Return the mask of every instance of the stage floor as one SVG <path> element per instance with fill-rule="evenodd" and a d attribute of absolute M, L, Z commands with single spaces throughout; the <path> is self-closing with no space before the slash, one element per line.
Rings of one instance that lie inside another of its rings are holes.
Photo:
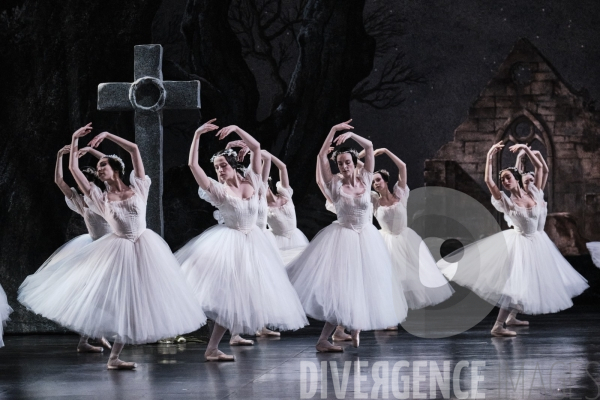
<path fill-rule="evenodd" d="M 344 398 L 453 398 L 528 399 L 596 398 L 600 392 L 600 313 L 588 308 L 575 308 L 563 313 L 529 318 L 531 327 L 517 329 L 519 335 L 515 338 L 492 338 L 489 333 L 496 313 L 491 314 L 474 328 L 463 334 L 443 339 L 424 339 L 412 336 L 401 329 L 397 332 L 362 332 L 360 349 L 345 343 L 345 353 L 329 354 L 316 353 L 314 346 L 320 329 L 316 325 L 294 333 L 284 333 L 280 339 L 258 339 L 254 347 L 231 347 L 223 340 L 222 350 L 235 354 L 237 361 L 229 363 L 210 363 L 203 360 L 205 344 L 194 342 L 177 345 L 158 344 L 126 347 L 122 355 L 123 360 L 138 362 L 136 371 L 106 371 L 107 354 L 79 354 L 75 351 L 78 338 L 73 335 L 51 335 L 5 336 L 6 347 L 0 350 L 0 399 L 253 399 Z M 322 385 L 322 376 L 326 376 L 327 385 Z"/>

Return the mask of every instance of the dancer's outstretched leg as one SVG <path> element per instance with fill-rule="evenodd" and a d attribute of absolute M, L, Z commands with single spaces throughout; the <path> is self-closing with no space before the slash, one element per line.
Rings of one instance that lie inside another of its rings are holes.
<path fill-rule="evenodd" d="M 512 336 L 517 336 L 516 332 L 508 330 L 504 328 L 504 323 L 507 319 L 509 315 L 510 311 L 506 309 L 501 308 L 494 326 L 491 331 L 492 336 L 502 337 L 505 336 L 509 337 Z"/>
<path fill-rule="evenodd" d="M 336 326 L 328 322 L 326 322 L 323 329 L 318 341 L 316 348 L 318 352 L 342 352 L 343 350 L 341 346 L 336 346 L 329 342 L 328 338 L 333 332 Z"/>
<path fill-rule="evenodd" d="M 253 346 L 255 341 L 251 340 L 242 338 L 239 334 L 236 334 L 232 333 L 231 336 L 229 344 L 232 346 Z"/>
<path fill-rule="evenodd" d="M 517 319 L 516 317 L 519 312 L 519 310 L 517 309 L 513 309 L 510 313 L 506 321 L 506 325 L 519 326 L 528 326 L 530 322 L 526 321 L 522 321 Z"/>
<path fill-rule="evenodd" d="M 223 336 L 227 330 L 226 328 L 216 323 L 215 322 L 212 332 L 207 348 L 205 352 L 205 357 L 207 361 L 235 361 L 234 355 L 227 355 L 222 352 L 218 350 L 218 346 Z"/>
<path fill-rule="evenodd" d="M 335 341 L 350 341 L 353 339 L 352 338 L 349 334 L 345 333 L 345 329 L 342 325 L 338 325 L 335 330 L 335 331 L 332 336 L 332 340 Z"/>
<path fill-rule="evenodd" d="M 104 349 L 100 347 L 93 346 L 88 343 L 89 338 L 90 337 L 81 335 L 79 343 L 77 347 L 77 352 L 84 353 L 102 353 Z"/>
<path fill-rule="evenodd" d="M 138 364 L 131 362 L 125 362 L 120 360 L 119 356 L 124 346 L 125 345 L 117 340 L 113 344 L 111 353 L 108 361 L 107 368 L 110 370 L 130 370 L 136 368 Z"/>

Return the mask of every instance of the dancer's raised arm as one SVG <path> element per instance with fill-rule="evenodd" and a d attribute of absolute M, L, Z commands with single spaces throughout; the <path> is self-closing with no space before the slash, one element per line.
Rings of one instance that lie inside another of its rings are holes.
<path fill-rule="evenodd" d="M 105 155 L 105 154 L 99 151 L 98 150 L 88 146 L 83 148 L 79 150 L 78 157 L 80 158 L 84 155 L 88 153 L 94 156 L 95 158 L 100 159 L 106 156 Z"/>
<path fill-rule="evenodd" d="M 338 146 L 344 143 L 347 139 L 351 138 L 364 148 L 365 154 L 364 169 L 369 172 L 374 172 L 374 164 L 375 166 L 374 157 L 374 153 L 373 146 L 371 141 L 356 134 L 352 132 L 347 132 L 335 138 L 335 144 Z"/>
<path fill-rule="evenodd" d="M 73 194 L 69 186 L 64 182 L 63 167 L 62 163 L 63 159 L 63 155 L 68 154 L 70 151 L 71 145 L 66 145 L 58 151 L 56 164 L 55 169 L 55 182 L 58 187 L 67 198 L 72 198 Z"/>
<path fill-rule="evenodd" d="M 285 188 L 289 188 L 289 178 L 286 164 L 281 161 L 280 159 L 275 156 L 271 154 L 271 159 L 273 164 L 278 168 L 279 172 L 279 176 L 281 184 L 281 186 Z"/>
<path fill-rule="evenodd" d="M 505 145 L 500 141 L 493 145 L 487 153 L 485 171 L 485 175 L 484 180 L 493 197 L 497 200 L 501 200 L 501 193 L 494 181 L 493 174 L 493 169 L 491 164 L 495 154 L 499 152 Z"/>
<path fill-rule="evenodd" d="M 398 186 L 403 189 L 406 187 L 407 181 L 407 171 L 406 164 L 398 157 L 386 148 L 381 148 L 374 151 L 374 156 L 378 156 L 384 154 L 388 156 L 396 166 L 398 169 Z"/>
<path fill-rule="evenodd" d="M 541 171 L 542 175 L 542 179 L 541 188 L 543 191 L 545 187 L 546 186 L 549 174 L 549 168 L 547 164 L 544 159 L 543 155 L 539 151 L 535 150 L 531 152 L 539 159 L 542 164 Z"/>
<path fill-rule="evenodd" d="M 74 132 L 72 136 L 72 140 L 71 144 L 69 162 L 69 168 L 76 182 L 80 189 L 85 195 L 89 195 L 91 189 L 91 185 L 85 176 L 79 168 L 78 146 L 78 142 L 79 138 L 84 136 L 90 133 L 92 129 L 91 123 L 88 124 Z"/>
<path fill-rule="evenodd" d="M 264 186 L 268 186 L 268 181 L 270 174 L 271 165 L 273 156 L 269 152 L 265 150 L 261 150 L 262 167 L 261 174 Z"/>
<path fill-rule="evenodd" d="M 100 133 L 91 140 L 88 147 L 97 148 L 102 141 L 106 139 L 112 141 L 125 150 L 130 154 L 133 166 L 135 172 L 135 176 L 140 179 L 144 179 L 145 175 L 145 171 L 140 153 L 137 144 L 136 144 L 125 139 L 105 131 Z"/>
<path fill-rule="evenodd" d="M 332 178 L 332 174 L 331 169 L 328 158 L 329 150 L 332 144 L 335 135 L 338 131 L 354 129 L 354 127 L 348 124 L 353 120 L 352 119 L 336 125 L 332 127 L 326 138 L 318 155 L 318 161 L 320 164 L 320 169 L 321 175 L 323 179 L 323 183 L 329 183 Z"/>
<path fill-rule="evenodd" d="M 534 183 L 537 188 L 540 189 L 542 188 L 543 173 L 542 172 L 543 165 L 541 161 L 536 157 L 528 146 L 524 144 L 517 144 L 510 147 L 509 150 L 514 153 L 522 150 L 526 153 L 534 167 L 535 172 Z"/>
<path fill-rule="evenodd" d="M 230 125 L 219 130 L 216 135 L 220 141 L 227 137 L 230 133 L 235 132 L 245 142 L 249 149 L 252 153 L 250 166 L 255 174 L 262 174 L 261 157 L 261 152 L 260 143 L 255 139 L 248 133 L 239 127 L 235 125 Z"/>
<path fill-rule="evenodd" d="M 319 188 L 324 196 L 328 202 L 332 203 L 332 199 L 328 196 L 326 192 L 325 187 L 324 179 L 321 173 L 320 161 L 318 157 L 317 159 L 316 168 L 316 181 Z"/>
<path fill-rule="evenodd" d="M 195 132 L 190 150 L 188 164 L 199 186 L 204 190 L 208 190 L 210 185 L 210 181 L 204 170 L 200 166 L 198 160 L 198 156 L 199 144 L 201 135 L 207 132 L 216 130 L 219 127 L 212 123 L 217 119 L 211 119 L 198 128 Z"/>

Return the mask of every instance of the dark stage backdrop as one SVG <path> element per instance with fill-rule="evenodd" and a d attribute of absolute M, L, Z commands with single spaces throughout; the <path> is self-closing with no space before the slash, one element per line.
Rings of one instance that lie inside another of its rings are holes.
<path fill-rule="evenodd" d="M 82 221 L 65 206 L 63 197 L 52 181 L 56 153 L 75 129 L 91 120 L 98 131 L 105 130 L 133 139 L 133 119 L 130 113 L 96 112 L 96 89 L 100 82 L 133 80 L 133 45 L 159 42 L 165 48 L 164 79 L 201 79 L 203 86 L 201 111 L 165 112 L 165 236 L 173 250 L 214 223 L 211 207 L 197 198 L 197 187 L 186 166 L 189 144 L 195 127 L 207 118 L 218 117 L 220 124 L 237 124 L 256 134 L 266 146 L 288 161 L 301 229 L 310 237 L 334 218 L 324 211 L 324 201 L 313 182 L 315 155 L 330 125 L 351 117 L 357 133 L 370 137 L 377 147 L 387 147 L 407 162 L 410 188 L 423 186 L 423 162 L 449 140 L 473 101 L 519 38 L 527 38 L 550 60 L 566 81 L 576 88 L 587 87 L 593 99 L 600 97 L 600 27 L 592 22 L 600 12 L 600 3 L 592 0 L 532 2 L 514 1 L 448 0 L 431 2 L 370 0 L 282 1 L 280 10 L 277 2 L 237 0 L 25 1 L 11 0 L 0 3 L 0 280 L 15 311 L 8 332 L 38 332 L 58 329 L 52 324 L 24 310 L 16 301 L 16 289 L 53 251 L 71 237 L 84 232 Z M 223 144 L 203 138 L 201 156 L 205 160 Z M 393 171 L 386 159 L 377 163 Z M 107 143 L 102 151 L 118 152 Z"/>

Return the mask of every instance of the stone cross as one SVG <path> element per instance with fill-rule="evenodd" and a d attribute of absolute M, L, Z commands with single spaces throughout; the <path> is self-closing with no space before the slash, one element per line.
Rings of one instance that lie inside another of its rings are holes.
<path fill-rule="evenodd" d="M 98 86 L 98 110 L 109 111 L 135 111 L 134 121 L 135 125 L 135 141 L 140 150 L 146 172 L 152 180 L 152 185 L 149 195 L 147 206 L 147 226 L 163 237 L 164 225 L 162 201 L 163 187 L 163 140 L 162 109 L 200 109 L 200 81 L 162 81 L 162 56 L 163 50 L 161 45 L 134 45 L 134 83 L 103 83 Z"/>

